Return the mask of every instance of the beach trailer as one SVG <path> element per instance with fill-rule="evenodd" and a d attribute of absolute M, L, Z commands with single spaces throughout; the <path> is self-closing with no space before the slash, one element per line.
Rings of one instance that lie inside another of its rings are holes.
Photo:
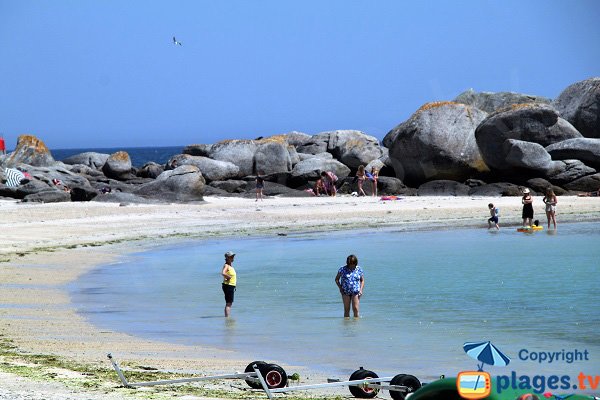
<path fill-rule="evenodd" d="M 357 398 L 374 398 L 382 390 L 388 390 L 393 400 L 404 400 L 407 394 L 415 392 L 421 387 L 421 383 L 414 375 L 404 374 L 399 374 L 392 377 L 380 377 L 372 371 L 360 368 L 352 373 L 348 381 L 342 381 L 338 379 L 328 379 L 327 383 L 304 385 L 288 386 L 288 376 L 284 369 L 276 364 L 259 361 L 254 361 L 249 364 L 243 373 L 196 377 L 144 382 L 129 382 L 124 375 L 118 364 L 109 352 L 108 357 L 124 387 L 134 388 L 136 387 L 188 383 L 222 379 L 244 379 L 248 386 L 255 389 L 262 389 L 270 400 L 274 399 L 275 394 L 295 391 L 339 387 L 348 387 L 352 395 Z"/>

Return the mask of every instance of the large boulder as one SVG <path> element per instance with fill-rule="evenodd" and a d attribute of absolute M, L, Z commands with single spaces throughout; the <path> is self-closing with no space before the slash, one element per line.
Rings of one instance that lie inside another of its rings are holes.
<path fill-rule="evenodd" d="M 10 167 L 15 166 L 20 163 L 35 166 L 51 166 L 56 163 L 49 150 L 41 140 L 32 135 L 20 135 L 18 138 L 15 150 L 4 159 L 4 165 Z"/>
<path fill-rule="evenodd" d="M 172 170 L 164 171 L 156 180 L 143 185 L 133 192 L 135 195 L 167 201 L 185 202 L 190 201 L 201 201 L 205 185 L 205 181 L 200 171 L 197 167 L 190 165 L 184 165 Z"/>
<path fill-rule="evenodd" d="M 559 185 L 567 183 L 592 174 L 596 173 L 596 170 L 584 164 L 578 160 L 562 160 L 560 161 L 554 161 L 552 170 L 549 171 L 545 174 L 549 181 Z"/>
<path fill-rule="evenodd" d="M 210 153 L 213 145 L 211 144 L 193 144 L 191 145 L 185 146 L 182 152 L 184 154 L 195 156 L 210 157 Z"/>
<path fill-rule="evenodd" d="M 557 112 L 550 105 L 530 103 L 528 104 L 514 105 L 503 111 L 498 112 L 487 117 L 477 128 L 475 132 L 475 138 L 480 151 L 486 164 L 493 170 L 509 171 L 514 170 L 514 166 L 506 161 L 507 155 L 506 151 L 511 149 L 511 145 L 507 147 L 503 143 L 511 139 L 536 143 L 544 147 L 564 140 L 581 137 L 580 133 L 567 121 L 559 117 Z"/>
<path fill-rule="evenodd" d="M 373 160 L 381 157 L 384 153 L 377 138 L 367 135 L 362 132 L 353 130 L 339 130 L 330 132 L 327 149 L 333 156 L 344 164 L 352 169 L 356 169 L 361 165 L 366 165 Z"/>
<path fill-rule="evenodd" d="M 317 154 L 327 152 L 328 147 L 330 132 L 324 132 L 319 134 L 311 136 L 311 138 L 302 145 L 297 146 L 298 153 Z"/>
<path fill-rule="evenodd" d="M 127 180 L 135 178 L 135 176 L 132 172 L 132 165 L 130 157 L 128 153 L 124 151 L 119 151 L 110 155 L 107 159 L 105 163 L 102 168 L 103 173 L 108 177 L 113 179 L 120 180 Z"/>
<path fill-rule="evenodd" d="M 108 159 L 110 155 L 108 154 L 93 152 L 84 152 L 66 158 L 61 161 L 64 163 L 70 165 L 74 165 L 79 164 L 83 165 L 99 170 L 101 170 L 104 165 Z"/>
<path fill-rule="evenodd" d="M 210 158 L 202 156 L 193 156 L 186 154 L 181 154 L 173 157 L 169 160 L 168 165 L 174 166 L 191 165 L 195 166 L 199 169 L 206 181 L 220 181 L 240 177 L 240 170 L 237 165 L 231 162 L 225 161 L 214 160 Z"/>
<path fill-rule="evenodd" d="M 330 159 L 317 158 L 315 157 L 302 161 L 295 165 L 290 177 L 294 180 L 301 180 L 306 181 L 319 179 L 322 171 L 331 171 L 337 175 L 340 180 L 346 177 L 350 174 L 350 169 L 345 165 L 336 160 Z"/>
<path fill-rule="evenodd" d="M 311 158 L 332 159 L 333 159 L 333 155 L 330 153 L 326 152 L 322 152 L 322 153 L 313 154 L 307 153 L 297 153 L 300 162 Z"/>
<path fill-rule="evenodd" d="M 235 164 L 239 169 L 239 176 L 241 177 L 251 175 L 255 173 L 254 164 L 254 156 L 258 146 L 257 141 L 251 140 L 226 140 L 213 144 L 210 150 L 209 157 L 215 160 L 229 162 Z"/>
<path fill-rule="evenodd" d="M 308 142 L 309 142 L 312 136 L 308 134 L 295 131 L 284 134 L 276 135 L 268 137 L 269 140 L 282 141 L 288 144 L 295 147 L 303 145 Z"/>
<path fill-rule="evenodd" d="M 516 168 L 521 168 L 535 171 L 544 172 L 550 170 L 553 166 L 553 162 L 550 155 L 542 145 L 532 142 L 511 139 L 507 139 L 503 144 L 503 153 L 506 154 L 505 161 L 507 164 Z"/>
<path fill-rule="evenodd" d="M 555 100 L 553 104 L 563 118 L 570 122 L 583 136 L 591 138 L 600 138 L 600 77 L 595 77 L 575 83 L 566 88 Z"/>
<path fill-rule="evenodd" d="M 484 185 L 472 187 L 469 191 L 470 196 L 494 197 L 507 196 L 522 196 L 521 188 L 517 185 L 511 183 L 505 182 L 500 182 L 498 183 L 484 184 Z"/>
<path fill-rule="evenodd" d="M 259 144 L 254 155 L 254 168 L 256 172 L 261 175 L 269 175 L 278 173 L 289 172 L 292 170 L 292 162 L 287 143 L 275 141 L 266 141 Z"/>
<path fill-rule="evenodd" d="M 23 198 L 23 202 L 38 202 L 43 203 L 66 202 L 71 202 L 71 194 L 64 191 L 51 188 L 49 188 L 32 194 L 27 195 Z"/>
<path fill-rule="evenodd" d="M 565 184 L 564 187 L 569 190 L 587 192 L 596 191 L 600 189 L 600 172 L 595 174 L 586 176 Z"/>
<path fill-rule="evenodd" d="M 594 168 L 600 169 L 600 139 L 594 138 L 576 138 L 566 140 L 552 144 L 546 147 L 546 150 L 554 160 L 558 160 L 577 159 Z"/>
<path fill-rule="evenodd" d="M 144 178 L 149 178 L 156 179 L 164 170 L 163 166 L 155 162 L 148 162 L 142 166 L 137 172 L 137 176 Z"/>
<path fill-rule="evenodd" d="M 469 193 L 470 187 L 461 183 L 455 181 L 449 180 L 436 180 L 425 183 L 419 187 L 417 192 L 418 196 L 467 196 Z"/>
<path fill-rule="evenodd" d="M 385 142 L 390 143 L 389 154 L 397 177 L 410 185 L 420 184 L 428 180 L 449 179 L 462 181 L 479 172 L 484 172 L 488 170 L 479 152 L 474 134 L 476 127 L 488 116 L 485 112 L 466 105 L 449 102 L 439 102 L 424 105 L 406 121 L 396 127 L 386 135 Z"/>
<path fill-rule="evenodd" d="M 247 187 L 249 187 L 248 181 L 240 180 L 227 180 L 225 181 L 213 181 L 209 183 L 210 187 L 219 189 L 224 191 L 228 193 L 241 193 L 246 191 Z M 208 188 L 204 189 L 207 190 Z"/>
<path fill-rule="evenodd" d="M 535 103 L 550 104 L 551 100 L 547 98 L 543 97 L 511 92 L 476 92 L 472 89 L 470 89 L 457 96 L 453 101 L 456 102 L 475 107 L 488 113 L 492 113 L 515 104 L 530 103 Z"/>

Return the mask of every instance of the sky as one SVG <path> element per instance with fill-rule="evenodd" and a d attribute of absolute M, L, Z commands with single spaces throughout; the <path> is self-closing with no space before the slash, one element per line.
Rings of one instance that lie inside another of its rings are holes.
<path fill-rule="evenodd" d="M 126 1 L 56 0 L 48 1 L 0 0 L 0 133 L 10 150 L 20 134 L 34 134 L 51 149 L 174 146 L 215 142 L 226 139 L 249 139 L 294 131 L 311 134 L 338 129 L 357 129 L 380 139 L 426 102 L 451 100 L 469 87 L 477 91 L 512 91 L 555 98 L 571 83 L 600 75 L 600 0 L 411 1 L 267 0 Z M 175 35 L 181 46 L 172 43 Z"/>

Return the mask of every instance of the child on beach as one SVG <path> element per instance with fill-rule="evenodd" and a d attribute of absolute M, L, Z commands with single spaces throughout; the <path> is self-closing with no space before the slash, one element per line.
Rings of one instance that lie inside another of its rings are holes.
<path fill-rule="evenodd" d="M 494 207 L 493 203 L 489 203 L 488 206 L 490 213 L 491 217 L 488 220 L 488 229 L 491 229 L 491 225 L 492 221 L 494 223 L 497 230 L 499 230 L 499 209 L 496 207 Z"/>
<path fill-rule="evenodd" d="M 360 318 L 359 307 L 360 299 L 362 296 L 365 282 L 363 269 L 358 265 L 358 261 L 356 256 L 352 254 L 347 257 L 346 265 L 345 265 L 339 269 L 335 278 L 336 283 L 342 296 L 344 311 L 344 317 L 349 318 L 350 308 L 351 304 L 353 310 L 354 318 Z"/>
<path fill-rule="evenodd" d="M 363 196 L 367 196 L 363 189 L 363 185 L 366 179 L 365 169 L 364 165 L 360 165 L 357 171 L 356 176 L 358 180 L 358 196 L 362 195 L 361 194 L 361 192 Z"/>
<path fill-rule="evenodd" d="M 545 209 L 547 217 L 548 229 L 550 229 L 550 224 L 552 220 L 554 227 L 555 231 L 557 226 L 556 219 L 556 213 L 557 197 L 551 188 L 548 188 L 545 196 L 542 201 L 546 204 Z"/>

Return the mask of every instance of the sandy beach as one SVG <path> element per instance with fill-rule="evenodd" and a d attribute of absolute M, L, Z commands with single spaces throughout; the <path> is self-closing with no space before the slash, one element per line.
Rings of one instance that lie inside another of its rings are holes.
<path fill-rule="evenodd" d="M 9 200 L 0 201 L 0 399 L 123 399 L 148 397 L 149 393 L 158 398 L 170 398 L 175 394 L 180 398 L 192 399 L 264 397 L 247 391 L 244 382 L 227 383 L 219 382 L 203 385 L 206 391 L 201 394 L 162 388 L 130 390 L 121 387 L 105 355 L 110 352 L 129 370 L 141 371 L 149 366 L 164 371 L 191 372 L 204 374 L 229 373 L 242 370 L 250 360 L 240 359 L 235 353 L 196 346 L 181 346 L 151 341 L 116 332 L 99 330 L 77 314 L 64 287 L 95 266 L 112 262 L 129 253 L 180 241 L 220 237 L 264 236 L 330 230 L 393 228 L 403 230 L 446 229 L 466 227 L 487 228 L 487 204 L 493 202 L 501 211 L 501 230 L 520 224 L 521 206 L 519 198 L 433 197 L 410 197 L 384 202 L 372 197 L 360 198 L 344 196 L 334 198 L 268 198 L 259 203 L 251 199 L 207 197 L 203 204 L 136 205 L 87 202 L 81 203 L 27 204 Z M 600 199 L 585 197 L 559 197 L 557 219 L 559 223 L 600 220 Z M 533 201 L 537 217 L 544 226 L 546 221 L 540 196 Z M 306 376 L 311 377 L 309 366 L 293 366 Z M 285 360 L 272 360 L 286 367 Z"/>

